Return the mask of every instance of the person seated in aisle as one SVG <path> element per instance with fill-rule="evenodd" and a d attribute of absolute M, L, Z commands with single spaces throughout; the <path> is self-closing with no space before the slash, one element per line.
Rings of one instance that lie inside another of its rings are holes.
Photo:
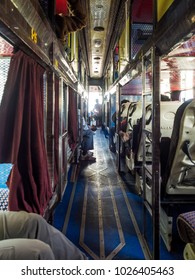
<path fill-rule="evenodd" d="M 81 145 L 82 152 L 81 157 L 80 159 L 86 161 L 96 161 L 96 159 L 97 158 L 93 157 L 93 152 L 89 151 L 94 149 L 94 139 L 93 139 L 95 132 L 92 131 L 90 127 L 86 122 L 84 116 L 83 119 L 83 133 L 82 135 L 83 139 Z"/>
<path fill-rule="evenodd" d="M 30 260 L 35 259 L 41 259 L 48 260 L 52 259 L 57 260 L 88 260 L 87 256 L 77 247 L 61 232 L 51 225 L 41 216 L 35 213 L 30 213 L 23 211 L 2 211 L 0 214 L 0 259 L 12 260 L 19 259 L 26 259 Z"/>

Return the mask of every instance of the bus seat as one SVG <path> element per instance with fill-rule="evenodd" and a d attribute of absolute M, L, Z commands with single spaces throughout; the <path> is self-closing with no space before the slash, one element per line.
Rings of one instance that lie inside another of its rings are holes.
<path fill-rule="evenodd" d="M 181 103 L 180 101 L 165 101 L 160 103 L 160 125 L 161 137 L 171 137 L 176 112 L 179 107 L 180 107 Z"/>
<path fill-rule="evenodd" d="M 168 158 L 170 145 L 171 140 L 171 136 L 173 129 L 174 121 L 177 109 L 178 109 L 182 102 L 178 101 L 163 101 L 162 103 L 161 101 L 160 112 L 160 129 L 161 133 L 160 146 L 160 153 L 161 173 L 161 177 L 165 171 Z"/>
<path fill-rule="evenodd" d="M 133 146 L 137 145 L 138 141 L 139 129 L 139 121 L 142 115 L 142 101 L 140 100 L 141 101 L 133 102 L 129 105 L 127 120 L 127 126 L 126 131 L 127 133 L 131 133 L 131 137 L 132 139 L 129 144 L 128 155 L 127 153 L 125 159 L 128 169 L 132 172 L 134 172 L 135 161 L 134 156 Z"/>
<path fill-rule="evenodd" d="M 140 129 L 138 136 L 139 134 L 138 147 L 138 148 L 134 150 L 138 150 L 134 153 L 136 154 L 135 157 L 137 162 L 142 162 L 143 160 L 143 143 L 142 126 L 142 118 L 141 121 L 139 125 L 140 126 L 139 131 Z M 146 162 L 151 162 L 152 160 L 152 142 L 151 135 L 150 133 L 146 133 L 145 146 L 145 153 L 146 157 L 145 158 Z M 151 123 L 152 125 L 151 119 L 152 121 L 152 106 L 153 105 L 149 104 L 146 106 L 145 113 L 145 130 L 149 132 L 153 131 L 152 130 Z"/>
<path fill-rule="evenodd" d="M 195 145 L 194 141 L 195 129 L 195 99 L 185 101 L 183 104 L 182 103 L 176 112 L 174 122 L 173 129 L 170 141 L 170 146 L 166 164 L 161 175 L 161 206 L 165 212 L 167 216 L 167 218 L 176 217 L 182 212 L 194 210 L 195 192 L 195 179 L 194 175 L 195 169 Z M 162 239 L 167 240 L 166 244 L 167 248 L 171 247 L 172 227 L 170 231 L 167 227 L 167 235 Z M 186 257 L 193 254 L 193 245 L 192 247 L 188 241 L 189 245 L 186 246 L 185 251 Z M 162 217 L 161 223 L 163 223 L 163 219 Z"/>
<path fill-rule="evenodd" d="M 169 195 L 178 196 L 176 195 L 181 195 L 183 200 L 183 195 L 189 195 L 191 200 L 191 195 L 195 195 L 195 180 L 194 176 L 195 166 L 195 145 L 194 141 L 195 129 L 195 99 L 184 102 L 179 108 L 176 113 L 174 123 L 173 129 L 171 137 L 169 153 L 168 160 L 166 166 L 165 171 L 162 177 L 162 193 L 164 196 Z"/>
<path fill-rule="evenodd" d="M 180 238 L 186 243 L 191 243 L 195 244 L 195 211 L 188 211 L 190 212 L 181 213 L 177 218 L 177 227 L 179 234 Z"/>
<path fill-rule="evenodd" d="M 124 118 L 127 118 L 128 110 L 131 103 L 132 102 L 128 102 L 121 104 L 120 115 L 120 116 L 122 119 Z"/>
<path fill-rule="evenodd" d="M 142 101 L 137 101 L 139 102 L 132 102 L 129 107 L 127 125 L 127 132 L 131 132 L 131 143 L 128 156 L 127 154 L 126 157 L 126 164 L 130 171 L 134 173 L 134 169 L 137 164 L 138 163 L 143 161 L 142 134 L 141 136 L 142 130 Z M 151 112 L 149 111 L 148 113 L 147 108 L 150 108 L 151 104 L 147 105 L 146 106 L 146 118 L 150 118 Z M 146 147 L 147 150 L 151 145 L 150 142 Z M 151 154 L 148 150 L 146 154 Z"/>
<path fill-rule="evenodd" d="M 127 132 L 131 131 L 133 130 L 133 126 L 137 124 L 138 120 L 141 118 L 142 114 L 142 102 L 140 101 L 136 101 L 138 102 L 131 102 L 131 104 L 129 105 L 127 117 Z"/>
<path fill-rule="evenodd" d="M 183 254 L 184 255 L 184 259 L 189 260 L 195 260 L 195 211 L 189 211 L 191 212 L 187 212 L 180 214 L 177 218 L 177 227 L 180 238 L 186 243 Z"/>
<path fill-rule="evenodd" d="M 183 255 L 185 260 L 195 260 L 195 244 L 189 243 L 187 243 L 184 249 Z"/>
<path fill-rule="evenodd" d="M 161 133 L 160 140 L 160 158 L 161 172 L 164 172 L 166 166 L 169 153 L 169 149 L 174 122 L 175 117 L 177 109 L 181 106 L 181 102 L 177 101 L 160 101 L 160 135 Z M 148 165 L 152 163 L 152 134 L 149 132 L 152 132 L 152 104 L 146 105 L 145 116 L 145 131 L 149 131 L 144 135 L 146 135 L 145 144 L 145 155 L 146 155 L 145 159 Z M 143 161 L 143 139 L 142 134 L 143 133 L 139 132 L 139 139 L 137 151 L 135 153 L 135 166 L 141 166 Z M 146 192 L 148 201 L 151 205 L 151 186 L 147 185 Z M 141 124 L 140 131 L 143 129 Z"/>

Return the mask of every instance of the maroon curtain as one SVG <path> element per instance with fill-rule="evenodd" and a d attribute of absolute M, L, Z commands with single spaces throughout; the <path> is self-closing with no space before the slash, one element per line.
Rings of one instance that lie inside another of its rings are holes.
<path fill-rule="evenodd" d="M 55 188 L 58 182 L 59 176 L 59 80 L 56 76 L 55 78 L 55 104 L 54 121 L 54 153 L 55 151 L 54 158 L 54 188 Z"/>
<path fill-rule="evenodd" d="M 74 90 L 70 88 L 69 93 L 69 102 L 68 119 L 68 130 L 69 144 L 72 150 L 74 149 L 77 143 L 78 135 L 78 125 L 77 108 L 77 94 Z"/>
<path fill-rule="evenodd" d="M 44 137 L 43 104 L 43 79 L 44 69 L 31 58 L 19 50 L 11 59 L 7 82 L 5 87 L 0 109 L 0 163 L 13 163 L 14 165 L 8 181 L 9 193 L 9 210 L 14 211 L 23 210 L 43 214 L 46 207 L 51 197 L 52 193 L 49 177 Z"/>

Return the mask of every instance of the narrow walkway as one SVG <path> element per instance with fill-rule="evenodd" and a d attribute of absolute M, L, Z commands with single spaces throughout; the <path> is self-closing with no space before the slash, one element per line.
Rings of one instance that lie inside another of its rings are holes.
<path fill-rule="evenodd" d="M 110 152 L 108 146 L 108 139 L 106 139 L 99 128 L 94 137 L 94 143 L 95 147 L 94 152 L 96 159 L 95 163 L 82 162 L 76 182 L 68 184 L 62 204 L 64 205 L 64 214 L 62 206 L 60 215 L 64 215 L 64 223 L 61 229 L 67 237 L 84 250 L 91 259 L 145 259 L 137 235 L 140 234 L 137 226 L 133 224 L 134 219 L 132 210 L 128 198 L 127 190 L 121 178 L 116 171 L 115 162 L 115 155 Z M 57 209 L 55 214 L 59 216 L 59 209 Z M 128 182 L 133 186 L 134 182 L 132 177 L 132 182 Z M 58 220 L 58 228 L 59 226 L 59 218 Z"/>
<path fill-rule="evenodd" d="M 142 222 L 141 218 L 142 214 L 141 198 L 134 193 L 134 178 L 127 172 L 120 176 L 116 170 L 115 161 L 115 155 L 111 153 L 108 147 L 108 139 L 106 139 L 100 129 L 98 129 L 94 138 L 95 147 L 94 152 L 96 159 L 95 163 L 82 162 L 78 169 L 78 173 L 75 182 L 69 181 L 62 201 L 56 209 L 54 217 L 54 225 L 59 229 L 75 244 L 88 255 L 90 259 L 101 260 L 118 259 L 122 260 L 129 259 L 136 260 L 147 259 L 148 255 L 144 255 L 142 246 L 140 241 L 142 237 L 140 230 Z M 173 259 L 176 257 L 165 254 L 164 259 Z"/>

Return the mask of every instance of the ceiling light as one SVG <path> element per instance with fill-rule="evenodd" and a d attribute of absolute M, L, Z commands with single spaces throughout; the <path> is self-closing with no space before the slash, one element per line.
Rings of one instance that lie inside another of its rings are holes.
<path fill-rule="evenodd" d="M 95 6 L 99 9 L 103 8 L 103 6 L 104 5 L 98 4 Z"/>
<path fill-rule="evenodd" d="M 104 31 L 104 27 L 102 26 L 96 26 L 95 28 L 94 26 L 94 31 L 98 31 L 99 32 Z"/>
<path fill-rule="evenodd" d="M 194 14 L 191 18 L 191 22 L 194 23 L 195 21 L 195 16 Z"/>
<path fill-rule="evenodd" d="M 100 47 L 102 44 L 102 40 L 101 39 L 98 39 L 94 40 L 94 46 L 96 47 Z"/>

